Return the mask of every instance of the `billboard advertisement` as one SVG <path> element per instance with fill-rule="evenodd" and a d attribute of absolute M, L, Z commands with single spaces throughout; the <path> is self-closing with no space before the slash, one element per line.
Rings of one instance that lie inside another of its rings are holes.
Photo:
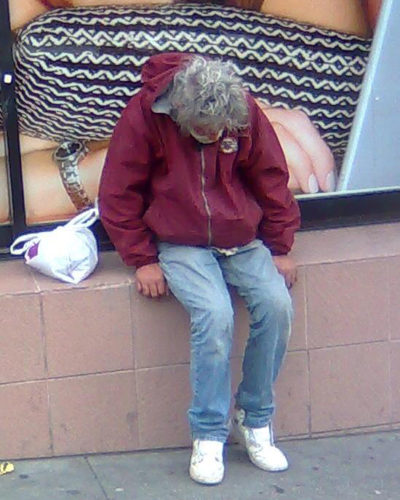
<path fill-rule="evenodd" d="M 124 106 L 141 87 L 140 72 L 144 63 L 153 54 L 172 51 L 196 53 L 232 61 L 248 89 L 256 98 L 272 124 L 284 151 L 290 174 L 289 186 L 298 197 L 333 196 L 347 192 L 400 187 L 395 140 L 400 130 L 398 87 L 400 73 L 398 61 L 395 27 L 400 21 L 399 5 L 391 0 L 231 0 L 210 2 L 109 0 L 9 0 L 11 27 L 15 36 L 13 50 L 25 203 L 27 223 L 34 224 L 67 219 L 93 202 L 95 198 L 110 136 Z M 0 224 L 9 218 L 4 161 L 5 151 L 0 151 Z"/>

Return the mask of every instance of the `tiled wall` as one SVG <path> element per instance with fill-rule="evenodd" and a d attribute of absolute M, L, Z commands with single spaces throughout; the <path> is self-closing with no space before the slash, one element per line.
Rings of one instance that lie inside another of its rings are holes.
<path fill-rule="evenodd" d="M 189 349 L 187 315 L 173 297 L 157 300 L 146 299 L 136 294 L 132 272 L 123 266 L 115 253 L 103 253 L 97 271 L 79 286 L 66 285 L 37 274 L 19 261 L 0 261 L 0 458 L 5 459 L 183 446 L 190 444 L 185 410 L 190 396 L 188 374 Z M 278 406 L 275 423 L 278 437 L 287 438 L 357 432 L 400 427 L 400 230 L 400 223 L 298 234 L 295 254 L 300 265 L 298 281 L 293 290 L 296 315 L 289 353 L 276 387 Z M 232 359 L 233 387 L 239 382 L 241 356 L 247 333 L 247 314 L 241 301 L 234 296 L 237 316 L 235 342 Z"/>

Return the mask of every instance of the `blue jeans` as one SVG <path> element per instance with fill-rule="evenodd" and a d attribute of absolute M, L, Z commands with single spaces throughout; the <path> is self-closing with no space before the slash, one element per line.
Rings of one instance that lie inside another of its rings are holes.
<path fill-rule="evenodd" d="M 187 310 L 191 320 L 191 372 L 192 401 L 188 414 L 193 439 L 204 439 L 224 442 L 228 435 L 228 425 L 231 394 L 230 365 L 229 361 L 233 332 L 233 310 L 227 284 L 232 285 L 244 299 L 250 316 L 250 332 L 245 350 L 242 368 L 243 376 L 236 395 L 236 405 L 245 410 L 245 425 L 251 427 L 262 427 L 267 425 L 274 413 L 274 398 L 273 385 L 282 363 L 290 334 L 292 314 L 291 299 L 282 276 L 278 272 L 269 251 L 260 240 L 255 240 L 249 244 L 238 248 L 235 254 L 228 256 L 213 248 L 176 245 L 163 242 L 159 243 L 159 261 L 171 291 Z"/>

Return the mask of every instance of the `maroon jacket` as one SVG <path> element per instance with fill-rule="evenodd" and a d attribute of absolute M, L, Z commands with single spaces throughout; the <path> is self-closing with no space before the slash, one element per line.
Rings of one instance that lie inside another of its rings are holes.
<path fill-rule="evenodd" d="M 126 264 L 138 267 L 157 261 L 156 240 L 179 244 L 228 248 L 245 245 L 257 237 L 261 238 L 273 254 L 287 254 L 292 246 L 294 232 L 299 226 L 299 209 L 287 186 L 288 174 L 283 152 L 271 125 L 252 97 L 248 96 L 250 123 L 249 129 L 238 135 L 225 133 L 215 144 L 201 145 L 192 136 L 184 137 L 168 114 L 152 112 L 151 105 L 164 91 L 184 60 L 192 56 L 176 53 L 156 55 L 149 59 L 142 69 L 143 89 L 130 100 L 114 130 L 100 182 L 99 201 L 101 220 L 112 241 Z"/>

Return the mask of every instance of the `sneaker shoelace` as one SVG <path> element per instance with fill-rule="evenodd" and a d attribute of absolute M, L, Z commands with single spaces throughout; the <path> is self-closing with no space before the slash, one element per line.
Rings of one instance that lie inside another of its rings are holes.
<path fill-rule="evenodd" d="M 212 446 L 205 443 L 201 443 L 203 444 L 198 445 L 196 452 L 196 460 L 198 463 L 204 460 L 205 459 L 214 459 L 216 462 L 221 463 L 222 459 L 218 451 Z"/>
<path fill-rule="evenodd" d="M 261 449 L 266 445 L 270 446 L 274 446 L 272 434 L 269 426 L 261 428 L 250 428 L 250 439 L 254 447 Z"/>

